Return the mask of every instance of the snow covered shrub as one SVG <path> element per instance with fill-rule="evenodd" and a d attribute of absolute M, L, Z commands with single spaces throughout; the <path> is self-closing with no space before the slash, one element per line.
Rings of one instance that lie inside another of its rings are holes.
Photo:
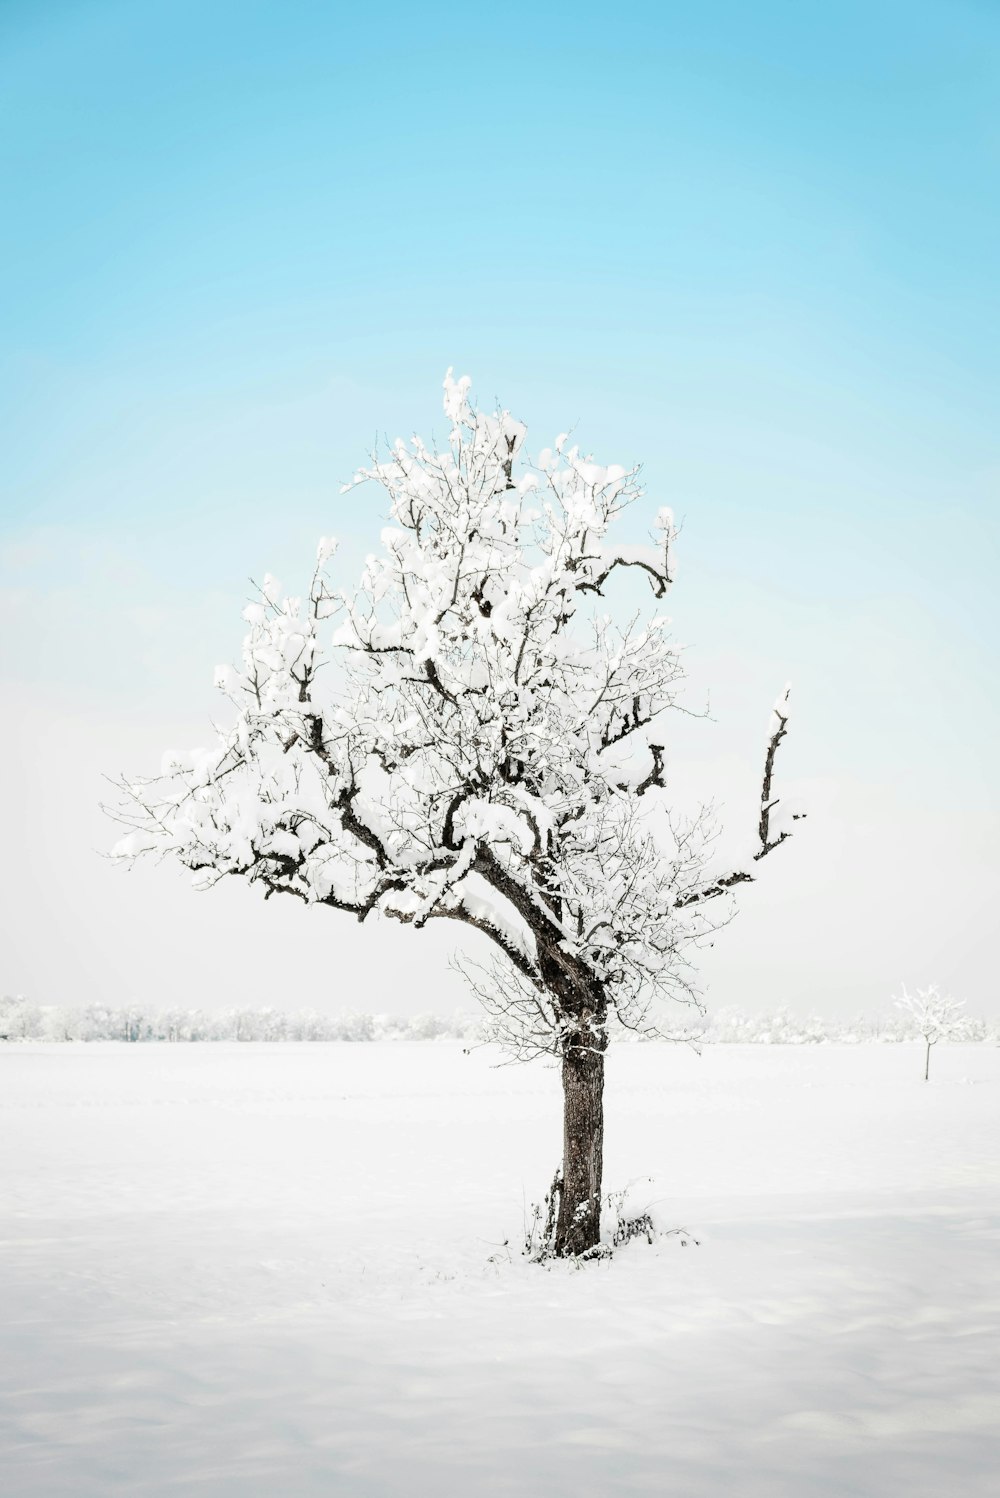
<path fill-rule="evenodd" d="M 22 1040 L 42 1037 L 43 1032 L 43 1018 L 41 1009 L 27 1000 L 23 995 L 4 995 L 0 1000 L 0 1040 Z"/>
<path fill-rule="evenodd" d="M 604 1198 L 604 1231 L 601 1240 L 575 1256 L 581 1260 L 611 1258 L 616 1250 L 633 1241 L 643 1240 L 652 1246 L 656 1240 L 677 1236 L 684 1247 L 690 1242 L 699 1243 L 685 1228 L 659 1229 L 654 1220 L 651 1208 L 632 1213 L 626 1209 L 627 1199 L 636 1182 L 609 1193 Z M 544 1263 L 559 1256 L 557 1227 L 562 1189 L 562 1171 L 558 1168 L 542 1204 L 533 1204 L 525 1227 L 523 1252 L 533 1263 Z"/>
<path fill-rule="evenodd" d="M 709 1043 L 774 1044 L 820 1044 L 834 1037 L 835 1027 L 817 1015 L 799 1019 L 786 1008 L 749 1015 L 735 1006 L 727 1006 L 710 1017 L 705 1027 L 703 1037 Z"/>
<path fill-rule="evenodd" d="M 410 1022 L 409 1027 L 410 1037 L 414 1039 L 436 1039 L 440 1038 L 448 1033 L 448 1026 L 446 1021 L 439 1017 L 429 1013 L 417 1014 Z"/>
<path fill-rule="evenodd" d="M 333 1039 L 350 1042 L 371 1042 L 375 1037 L 374 1019 L 371 1015 L 349 1011 L 328 1022 Z"/>
<path fill-rule="evenodd" d="M 606 1199 L 607 1207 L 614 1213 L 615 1221 L 611 1237 L 612 1246 L 616 1248 L 642 1237 L 652 1246 L 657 1232 L 650 1211 L 643 1211 L 631 1216 L 626 1215 L 625 1203 L 629 1187 L 615 1192 L 609 1193 Z"/>

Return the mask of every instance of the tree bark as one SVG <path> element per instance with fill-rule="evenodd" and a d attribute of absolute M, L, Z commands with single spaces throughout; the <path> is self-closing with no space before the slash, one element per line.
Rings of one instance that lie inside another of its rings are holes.
<path fill-rule="evenodd" d="M 932 1042 L 928 1041 L 926 1045 L 925 1072 L 924 1077 L 925 1082 L 929 1080 L 929 1071 L 931 1048 Z"/>
<path fill-rule="evenodd" d="M 600 1039 L 588 1036 L 579 1043 L 569 1045 L 564 1053 L 562 1065 L 564 1104 L 564 1147 L 562 1185 L 554 1248 L 557 1256 L 575 1256 L 599 1244 L 602 1188 L 604 1056 Z"/>

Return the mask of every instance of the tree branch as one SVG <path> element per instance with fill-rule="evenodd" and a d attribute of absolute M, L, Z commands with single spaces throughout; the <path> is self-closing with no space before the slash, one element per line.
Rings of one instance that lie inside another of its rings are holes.
<path fill-rule="evenodd" d="M 777 749 L 787 732 L 788 712 L 782 710 L 787 707 L 790 688 L 786 689 L 774 709 L 775 726 L 767 745 L 763 773 L 758 834 L 761 846 L 753 856 L 753 861 L 760 861 L 792 835 L 786 828 L 774 839 L 770 834 L 770 815 L 779 800 L 770 796 Z M 735 871 L 711 881 L 702 887 L 685 893 L 674 901 L 674 908 L 680 908 L 718 897 L 737 884 L 754 881 L 755 876 L 747 871 Z"/>

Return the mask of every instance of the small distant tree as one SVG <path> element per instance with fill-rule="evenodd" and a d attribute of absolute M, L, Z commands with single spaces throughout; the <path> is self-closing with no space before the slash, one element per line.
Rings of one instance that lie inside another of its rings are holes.
<path fill-rule="evenodd" d="M 674 530 L 669 510 L 658 512 L 651 545 L 624 546 L 608 538 L 613 523 L 642 493 L 636 470 L 600 465 L 562 435 L 532 462 L 523 460 L 524 426 L 503 409 L 487 414 L 469 403 L 469 381 L 447 375 L 444 402 L 451 433 L 442 449 L 401 441 L 356 476 L 384 489 L 391 519 L 355 590 L 336 589 L 327 579 L 335 542 L 323 539 L 307 597 L 288 597 L 270 575 L 243 615 L 249 626 L 240 667 L 221 667 L 215 680 L 236 714 L 209 749 L 166 756 L 160 777 L 122 781 L 130 832 L 116 847 L 120 859 L 166 854 L 195 872 L 200 887 L 237 875 L 264 891 L 368 919 L 374 913 L 420 928 L 433 919 L 461 923 L 488 939 L 496 959 L 463 967 L 486 1010 L 488 1033 L 518 1059 L 543 1054 L 559 1058 L 564 1092 L 564 1151 L 553 1247 L 559 1256 L 584 1253 L 599 1242 L 602 1185 L 604 1058 L 612 1020 L 647 1035 L 663 1034 L 670 1003 L 696 1004 L 687 953 L 728 915 L 727 899 L 790 834 L 778 825 L 771 776 L 787 723 L 787 691 L 774 710 L 766 747 L 756 841 L 743 866 L 710 872 L 711 819 L 704 808 L 686 817 L 670 804 L 665 729 L 682 677 L 680 655 L 655 607 L 671 583 Z M 614 624 L 604 599 L 626 571 L 646 580 L 651 603 Z"/>
<path fill-rule="evenodd" d="M 40 1038 L 44 1032 L 43 1014 L 41 1008 L 30 1001 L 23 995 L 19 994 L 14 996 L 4 995 L 0 1000 L 0 1040 L 23 1040 Z"/>
<path fill-rule="evenodd" d="M 931 985 L 925 989 L 918 989 L 912 996 L 903 984 L 901 997 L 894 1000 L 896 1007 L 905 1013 L 925 1042 L 925 1065 L 924 1080 L 928 1082 L 931 1051 L 932 1047 L 941 1040 L 961 1040 L 966 1034 L 968 1021 L 963 1012 L 966 1001 L 959 1001 L 941 993 L 937 985 Z"/>
<path fill-rule="evenodd" d="M 133 1043 L 148 1039 L 152 1032 L 152 1026 L 147 1016 L 135 1005 L 129 1005 L 118 1012 L 118 1018 L 120 1025 L 120 1037 L 123 1041 Z"/>

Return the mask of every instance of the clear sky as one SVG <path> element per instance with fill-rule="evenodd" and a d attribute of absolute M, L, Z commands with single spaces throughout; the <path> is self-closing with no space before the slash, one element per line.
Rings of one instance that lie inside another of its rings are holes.
<path fill-rule="evenodd" d="M 49 1003 L 96 999 L 444 1009 L 463 1001 L 446 961 L 450 939 L 267 906 L 240 887 L 197 897 L 175 870 L 123 873 L 97 856 L 115 834 L 98 812 L 103 773 L 156 768 L 163 747 L 203 742 L 213 712 L 212 667 L 238 651 L 248 575 L 305 576 L 318 534 L 341 534 L 348 573 L 378 533 L 374 501 L 337 492 L 380 433 L 441 430 L 440 381 L 451 364 L 526 420 L 537 447 L 568 426 L 604 461 L 644 462 L 651 514 L 668 501 L 685 521 L 672 615 L 689 652 L 694 706 L 711 690 L 712 722 L 678 727 L 677 782 L 693 794 L 717 787 L 731 825 L 746 824 L 770 702 L 791 677 L 798 711 L 783 770 L 811 814 L 705 960 L 708 1002 L 848 1012 L 881 1007 L 898 981 L 946 983 L 975 1010 L 997 1013 L 997 516 L 1000 497 L 1000 6 L 991 0 L 481 6 L 160 0 L 6 0 L 0 7 L 0 160 L 2 167 L 0 414 L 4 840 L 0 987 Z"/>

